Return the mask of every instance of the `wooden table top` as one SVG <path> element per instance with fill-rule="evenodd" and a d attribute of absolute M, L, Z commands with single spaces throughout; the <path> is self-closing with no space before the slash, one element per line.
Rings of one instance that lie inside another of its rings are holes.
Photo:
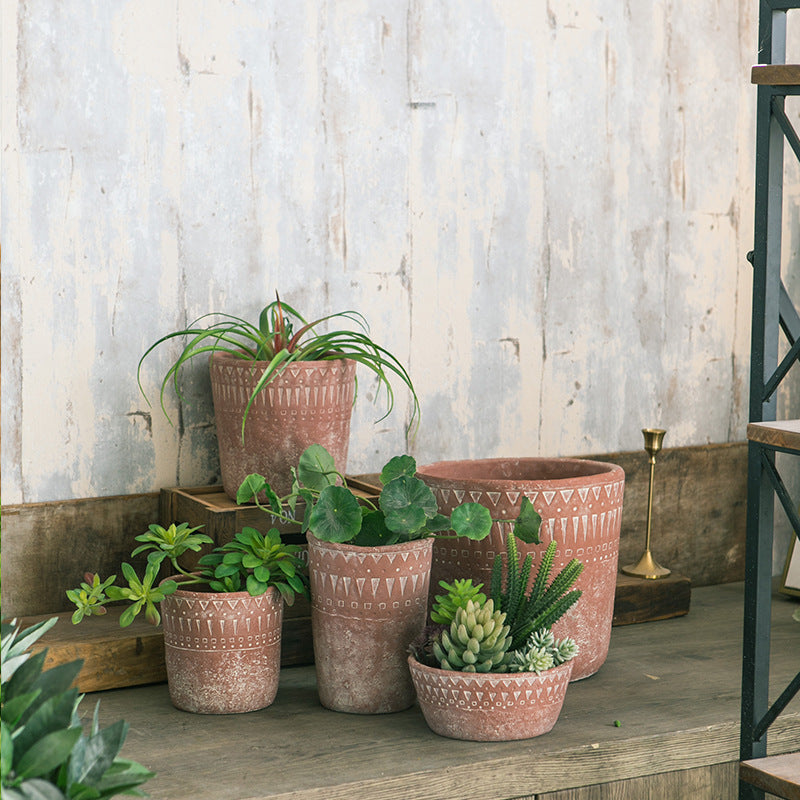
<path fill-rule="evenodd" d="M 277 700 L 270 708 L 248 714 L 216 717 L 189 714 L 172 708 L 165 684 L 88 694 L 81 709 L 89 717 L 98 698 L 102 726 L 122 717 L 131 727 L 122 755 L 140 761 L 159 775 L 143 787 L 155 798 L 166 800 L 332 800 L 368 797 L 374 800 L 441 800 L 462 797 L 480 800 L 517 797 L 663 772 L 737 761 L 741 670 L 742 583 L 694 589 L 690 613 L 686 617 L 614 628 L 608 660 L 596 675 L 570 685 L 560 719 L 551 733 L 531 740 L 503 743 L 479 743 L 450 740 L 431 733 L 417 707 L 396 714 L 376 716 L 349 715 L 324 710 L 317 701 L 313 667 L 283 668 Z M 790 618 L 797 602 L 777 595 L 773 604 L 773 683 L 776 696 L 796 673 L 800 659 L 800 625 Z M 800 750 L 800 698 L 794 700 L 769 732 L 770 755 Z"/>

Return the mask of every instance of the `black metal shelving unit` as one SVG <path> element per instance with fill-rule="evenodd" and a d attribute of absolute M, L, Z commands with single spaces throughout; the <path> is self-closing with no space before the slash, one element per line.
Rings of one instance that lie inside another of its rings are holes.
<path fill-rule="evenodd" d="M 800 689 L 800 672 L 770 706 L 769 699 L 770 618 L 772 598 L 772 567 L 774 500 L 777 496 L 796 534 L 800 538 L 800 517 L 776 465 L 776 452 L 800 455 L 800 420 L 777 420 L 777 391 L 794 364 L 800 361 L 800 317 L 782 279 L 787 270 L 800 268 L 797 264 L 788 264 L 782 249 L 784 157 L 786 144 L 800 163 L 800 140 L 785 111 L 786 96 L 800 95 L 800 65 L 786 64 L 786 28 L 788 11 L 800 8 L 800 1 L 760 0 L 759 23 L 759 64 L 752 69 L 752 82 L 757 85 L 754 249 L 748 256 L 753 266 L 750 396 L 748 434 L 748 483 L 740 757 L 742 762 L 739 800 L 763 800 L 765 785 L 775 794 L 775 784 L 760 779 L 769 775 L 770 761 L 756 761 L 767 757 L 767 736 L 770 725 Z M 788 786 L 783 797 L 797 797 Z M 782 357 L 781 335 L 785 341 Z"/>

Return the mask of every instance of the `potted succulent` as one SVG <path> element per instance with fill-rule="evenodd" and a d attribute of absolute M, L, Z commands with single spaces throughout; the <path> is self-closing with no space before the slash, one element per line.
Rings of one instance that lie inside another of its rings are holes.
<path fill-rule="evenodd" d="M 0 776 L 3 800 L 62 800 L 66 798 L 104 800 L 122 795 L 143 795 L 136 789 L 154 775 L 138 762 L 118 757 L 127 734 L 129 725 L 121 719 L 106 728 L 99 727 L 99 702 L 95 707 L 92 723 L 85 732 L 79 711 L 81 698 L 71 686 L 83 663 L 79 660 L 44 670 L 46 649 L 32 655 L 28 649 L 58 620 L 53 617 L 21 630 L 15 620 L 2 624 L 0 659 L 2 707 L 2 768 Z"/>
<path fill-rule="evenodd" d="M 521 555 L 532 554 L 538 561 L 551 540 L 558 539 L 555 567 L 560 568 L 575 556 L 584 562 L 585 568 L 577 585 L 583 592 L 580 607 L 556 626 L 555 635 L 574 637 L 581 649 L 573 668 L 573 681 L 593 675 L 604 663 L 608 653 L 613 617 L 625 476 L 619 465 L 585 459 L 559 458 L 492 458 L 439 462 L 421 467 L 417 475 L 431 488 L 444 512 L 461 497 L 468 496 L 490 508 L 495 521 L 490 536 L 480 542 L 467 542 L 460 550 L 458 564 L 444 542 L 434 545 L 431 579 L 433 587 L 441 580 L 450 581 L 457 577 L 469 577 L 476 581 L 488 581 L 495 553 L 502 551 L 507 529 L 518 512 L 523 498 L 528 498 L 542 518 L 541 542 L 520 544 Z"/>
<path fill-rule="evenodd" d="M 356 364 L 360 364 L 370 370 L 386 393 L 386 417 L 394 406 L 393 380 L 398 380 L 409 389 L 413 402 L 409 430 L 419 416 L 419 403 L 409 374 L 396 357 L 372 340 L 367 322 L 359 312 L 349 310 L 333 313 L 309 322 L 300 313 L 277 297 L 261 310 L 257 325 L 230 314 L 213 312 L 200 317 L 186 328 L 161 336 L 146 350 L 139 363 L 137 375 L 141 391 L 147 399 L 142 383 L 142 362 L 160 345 L 175 338 L 188 339 L 179 355 L 162 379 L 160 395 L 162 409 L 169 420 L 164 401 L 168 384 L 172 384 L 180 398 L 179 373 L 185 364 L 198 356 L 209 357 L 222 479 L 225 492 L 234 500 L 239 486 L 249 473 L 263 473 L 280 493 L 289 491 L 288 472 L 308 445 L 319 442 L 331 452 L 344 472 L 346 468 L 352 408 L 356 392 Z M 346 327 L 329 331 L 330 322 L 343 323 Z"/>
<path fill-rule="evenodd" d="M 125 601 L 129 604 L 120 617 L 121 626 L 129 625 L 140 611 L 154 625 L 163 619 L 166 669 L 171 700 L 177 708 L 197 713 L 219 714 L 251 711 L 269 706 L 275 698 L 279 679 L 283 603 L 292 604 L 296 594 L 307 595 L 307 580 L 299 546 L 284 544 L 275 528 L 264 534 L 247 526 L 229 542 L 200 557 L 195 570 L 185 569 L 177 560 L 213 542 L 209 537 L 183 523 L 166 528 L 153 523 L 147 532 L 134 538 L 141 543 L 131 554 L 149 553 L 146 568 L 141 578 L 129 563 L 122 563 L 122 572 L 127 585 L 117 585 L 115 574 L 105 580 L 89 573 L 80 587 L 66 592 L 76 607 L 72 620 L 76 625 L 87 616 L 105 613 L 108 601 Z M 159 573 L 166 562 L 172 575 L 159 581 Z"/>
<path fill-rule="evenodd" d="M 319 445 L 310 447 L 300 459 L 290 494 L 280 498 L 262 476 L 252 475 L 241 485 L 237 502 L 258 502 L 268 513 L 280 516 L 295 510 L 299 499 L 306 501 L 302 527 L 307 536 L 312 614 L 312 630 L 318 690 L 322 704 L 330 709 L 354 713 L 384 713 L 402 710 L 413 704 L 414 692 L 407 666 L 407 649 L 425 626 L 432 545 L 435 539 L 479 539 L 488 535 L 493 519 L 483 505 L 467 502 L 452 509 L 449 515 L 440 514 L 433 493 L 415 476 L 416 462 L 407 454 L 390 459 L 379 476 L 382 486 L 377 503 L 355 497 L 329 453 Z M 522 507 L 518 531 L 527 539 L 534 536 L 538 518 L 529 503 Z"/>
<path fill-rule="evenodd" d="M 505 583 L 501 581 L 503 556 L 498 553 L 494 561 L 489 598 L 480 591 L 484 584 L 472 585 L 472 579 L 457 579 L 451 584 L 440 581 L 447 594 L 437 596 L 431 611 L 432 624 L 413 648 L 408 661 L 418 700 L 427 724 L 435 733 L 452 738 L 480 741 L 502 741 L 535 737 L 551 730 L 560 714 L 578 648 L 573 638 L 556 639 L 550 627 L 578 601 L 582 591 L 571 588 L 582 570 L 582 563 L 573 558 L 548 584 L 557 547 L 552 541 L 546 549 L 530 591 L 526 590 L 533 562 L 530 554 L 519 564 L 514 534 L 507 534 L 507 571 Z"/>

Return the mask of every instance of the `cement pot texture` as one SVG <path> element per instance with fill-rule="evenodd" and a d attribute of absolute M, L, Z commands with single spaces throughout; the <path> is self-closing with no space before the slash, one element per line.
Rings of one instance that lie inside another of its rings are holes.
<path fill-rule="evenodd" d="M 167 675 L 170 695 L 173 705 L 181 710 L 206 714 L 228 714 L 254 711 L 268 706 L 274 701 L 278 687 L 281 653 L 281 628 L 284 603 L 277 589 L 271 587 L 264 595 L 253 597 L 246 592 L 223 593 L 179 589 L 161 602 Z"/>
<path fill-rule="evenodd" d="M 434 546 L 430 593 L 440 592 L 439 581 L 468 577 L 489 587 L 495 553 L 505 553 L 506 536 L 518 514 L 523 497 L 527 496 L 541 516 L 540 545 L 528 545 L 518 541 L 520 559 L 531 553 L 534 559 L 529 589 L 547 545 L 555 538 L 558 546 L 551 577 L 574 557 L 585 565 L 576 585 L 583 593 L 579 601 L 552 629 L 557 638 L 568 636 L 576 640 L 580 651 L 574 660 L 572 681 L 593 675 L 606 660 L 610 640 L 615 594 L 625 472 L 617 465 L 589 460 L 558 458 L 511 458 L 439 462 L 419 468 L 418 476 L 433 490 L 442 513 L 450 513 L 455 506 L 466 501 L 479 502 L 488 508 L 495 520 L 489 537 L 479 542 L 460 539 L 456 541 L 437 541 Z"/>
<path fill-rule="evenodd" d="M 506 741 L 531 738 L 547 733 L 553 728 L 561 712 L 573 667 L 572 661 L 553 668 L 539 675 L 533 672 L 511 673 L 470 673 L 446 670 L 423 665 L 411 656 L 408 661 L 419 704 L 427 724 L 437 734 L 450 738 L 475 741 Z"/>
<path fill-rule="evenodd" d="M 346 470 L 352 410 L 355 394 L 356 361 L 348 360 L 293 362 L 256 395 L 248 413 L 243 443 L 241 432 L 242 421 L 248 400 L 268 362 L 245 361 L 225 352 L 216 352 L 209 360 L 223 487 L 227 495 L 235 500 L 237 490 L 246 476 L 252 473 L 262 474 L 281 496 L 291 490 L 291 468 L 296 466 L 302 453 L 312 444 L 320 444 L 333 456 L 336 466 L 343 474 Z"/>
<path fill-rule="evenodd" d="M 404 710 L 413 704 L 415 695 L 407 664 L 408 647 L 421 633 L 425 625 L 433 540 L 429 538 L 389 546 L 365 547 L 320 541 L 308 532 L 309 574 L 310 578 L 312 633 L 319 698 L 323 706 L 336 711 L 365 714 L 388 713 Z"/>

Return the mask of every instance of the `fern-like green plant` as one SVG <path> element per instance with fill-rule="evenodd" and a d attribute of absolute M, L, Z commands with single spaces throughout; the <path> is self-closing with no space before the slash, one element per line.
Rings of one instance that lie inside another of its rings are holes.
<path fill-rule="evenodd" d="M 515 535 L 509 532 L 506 540 L 507 558 L 505 583 L 503 579 L 502 554 L 497 554 L 494 561 L 490 586 L 490 594 L 495 606 L 506 614 L 506 624 L 510 626 L 511 650 L 519 650 L 533 632 L 544 628 L 548 629 L 576 603 L 582 594 L 581 590 L 571 588 L 583 570 L 583 564 L 574 558 L 547 584 L 553 567 L 557 544 L 552 540 L 546 549 L 529 594 L 527 588 L 532 568 L 533 557 L 529 553 L 520 565 Z"/>

